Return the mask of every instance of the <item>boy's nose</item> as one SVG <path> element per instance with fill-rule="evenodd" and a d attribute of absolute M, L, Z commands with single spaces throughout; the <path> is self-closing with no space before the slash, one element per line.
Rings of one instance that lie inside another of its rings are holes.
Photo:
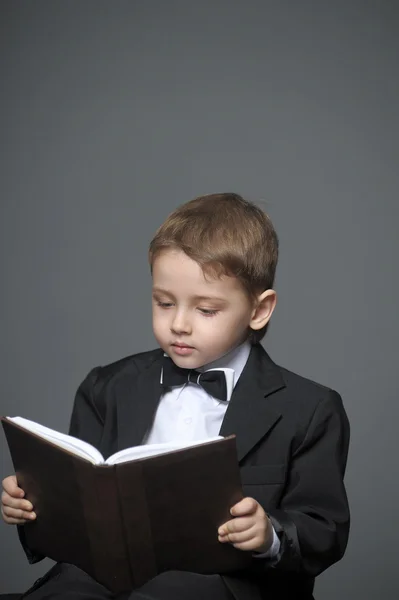
<path fill-rule="evenodd" d="M 191 333 L 191 326 L 188 318 L 186 314 L 179 312 L 175 316 L 172 322 L 171 327 L 172 332 L 179 334 L 183 333 L 187 334 Z"/>

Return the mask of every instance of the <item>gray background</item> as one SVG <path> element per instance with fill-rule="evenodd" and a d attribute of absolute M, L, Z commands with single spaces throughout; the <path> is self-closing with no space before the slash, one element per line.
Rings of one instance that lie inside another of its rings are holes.
<path fill-rule="evenodd" d="M 1 325 L 0 413 L 30 417 L 66 431 L 75 389 L 90 367 L 154 346 L 150 323 L 150 280 L 146 259 L 147 245 L 155 229 L 175 206 L 203 192 L 236 191 L 256 201 L 263 200 L 281 237 L 281 259 L 276 282 L 280 302 L 265 344 L 276 361 L 341 392 L 352 424 L 352 441 L 346 481 L 354 521 L 346 557 L 319 578 L 316 589 L 319 600 L 398 598 L 397 559 L 398 491 L 396 450 L 398 342 L 397 294 L 399 147 L 398 106 L 398 3 L 394 1 L 176 1 L 2 0 L 0 7 L 1 159 L 0 163 Z M 13 528 L 0 523 L 0 592 L 24 590 L 51 562 L 28 567 Z M 13 471 L 5 441 L 1 435 L 2 478 Z"/>

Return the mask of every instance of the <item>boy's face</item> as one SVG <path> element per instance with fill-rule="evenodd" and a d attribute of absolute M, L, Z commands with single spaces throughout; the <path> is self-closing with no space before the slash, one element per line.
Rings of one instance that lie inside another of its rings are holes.
<path fill-rule="evenodd" d="M 185 368 L 198 368 L 219 358 L 244 341 L 247 337 L 249 325 L 254 308 L 239 280 L 234 277 L 206 278 L 200 266 L 183 252 L 178 250 L 165 250 L 156 257 L 153 263 L 153 327 L 155 336 L 160 346 L 178 366 Z"/>

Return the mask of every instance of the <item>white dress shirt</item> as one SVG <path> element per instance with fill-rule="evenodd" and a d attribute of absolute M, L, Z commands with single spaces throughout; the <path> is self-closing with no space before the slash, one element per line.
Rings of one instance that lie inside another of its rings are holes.
<path fill-rule="evenodd" d="M 211 396 L 199 385 L 189 382 L 181 386 L 172 387 L 162 395 L 152 426 L 144 442 L 146 444 L 151 444 L 180 441 L 185 442 L 192 442 L 205 439 L 219 435 L 220 428 L 234 388 L 244 368 L 249 356 L 251 347 L 249 342 L 245 342 L 222 357 L 198 369 L 200 371 L 207 371 L 213 369 L 223 370 L 225 372 L 227 388 L 227 402 L 219 400 Z M 273 528 L 273 543 L 267 552 L 263 554 L 257 554 L 254 556 L 271 558 L 277 555 L 280 547 L 280 542 Z"/>

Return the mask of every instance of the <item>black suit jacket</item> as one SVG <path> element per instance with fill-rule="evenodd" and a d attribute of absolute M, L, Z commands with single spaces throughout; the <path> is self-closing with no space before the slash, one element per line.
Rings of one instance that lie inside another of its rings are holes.
<path fill-rule="evenodd" d="M 342 557 L 346 547 L 349 529 L 349 512 L 343 480 L 348 450 L 349 426 L 340 396 L 336 392 L 310 381 L 274 364 L 260 344 L 253 346 L 247 363 L 232 395 L 220 432 L 224 436 L 235 433 L 244 494 L 256 499 L 269 515 L 282 544 L 276 561 L 254 557 L 248 570 L 223 578 L 237 600 L 254 600 L 258 598 L 311 598 L 315 576 Z M 151 427 L 162 392 L 160 376 L 163 351 L 159 349 L 128 357 L 104 367 L 97 367 L 91 371 L 78 389 L 71 419 L 70 433 L 94 445 L 107 457 L 118 450 L 140 444 Z M 30 556 L 26 548 L 31 563 L 40 557 Z"/>

